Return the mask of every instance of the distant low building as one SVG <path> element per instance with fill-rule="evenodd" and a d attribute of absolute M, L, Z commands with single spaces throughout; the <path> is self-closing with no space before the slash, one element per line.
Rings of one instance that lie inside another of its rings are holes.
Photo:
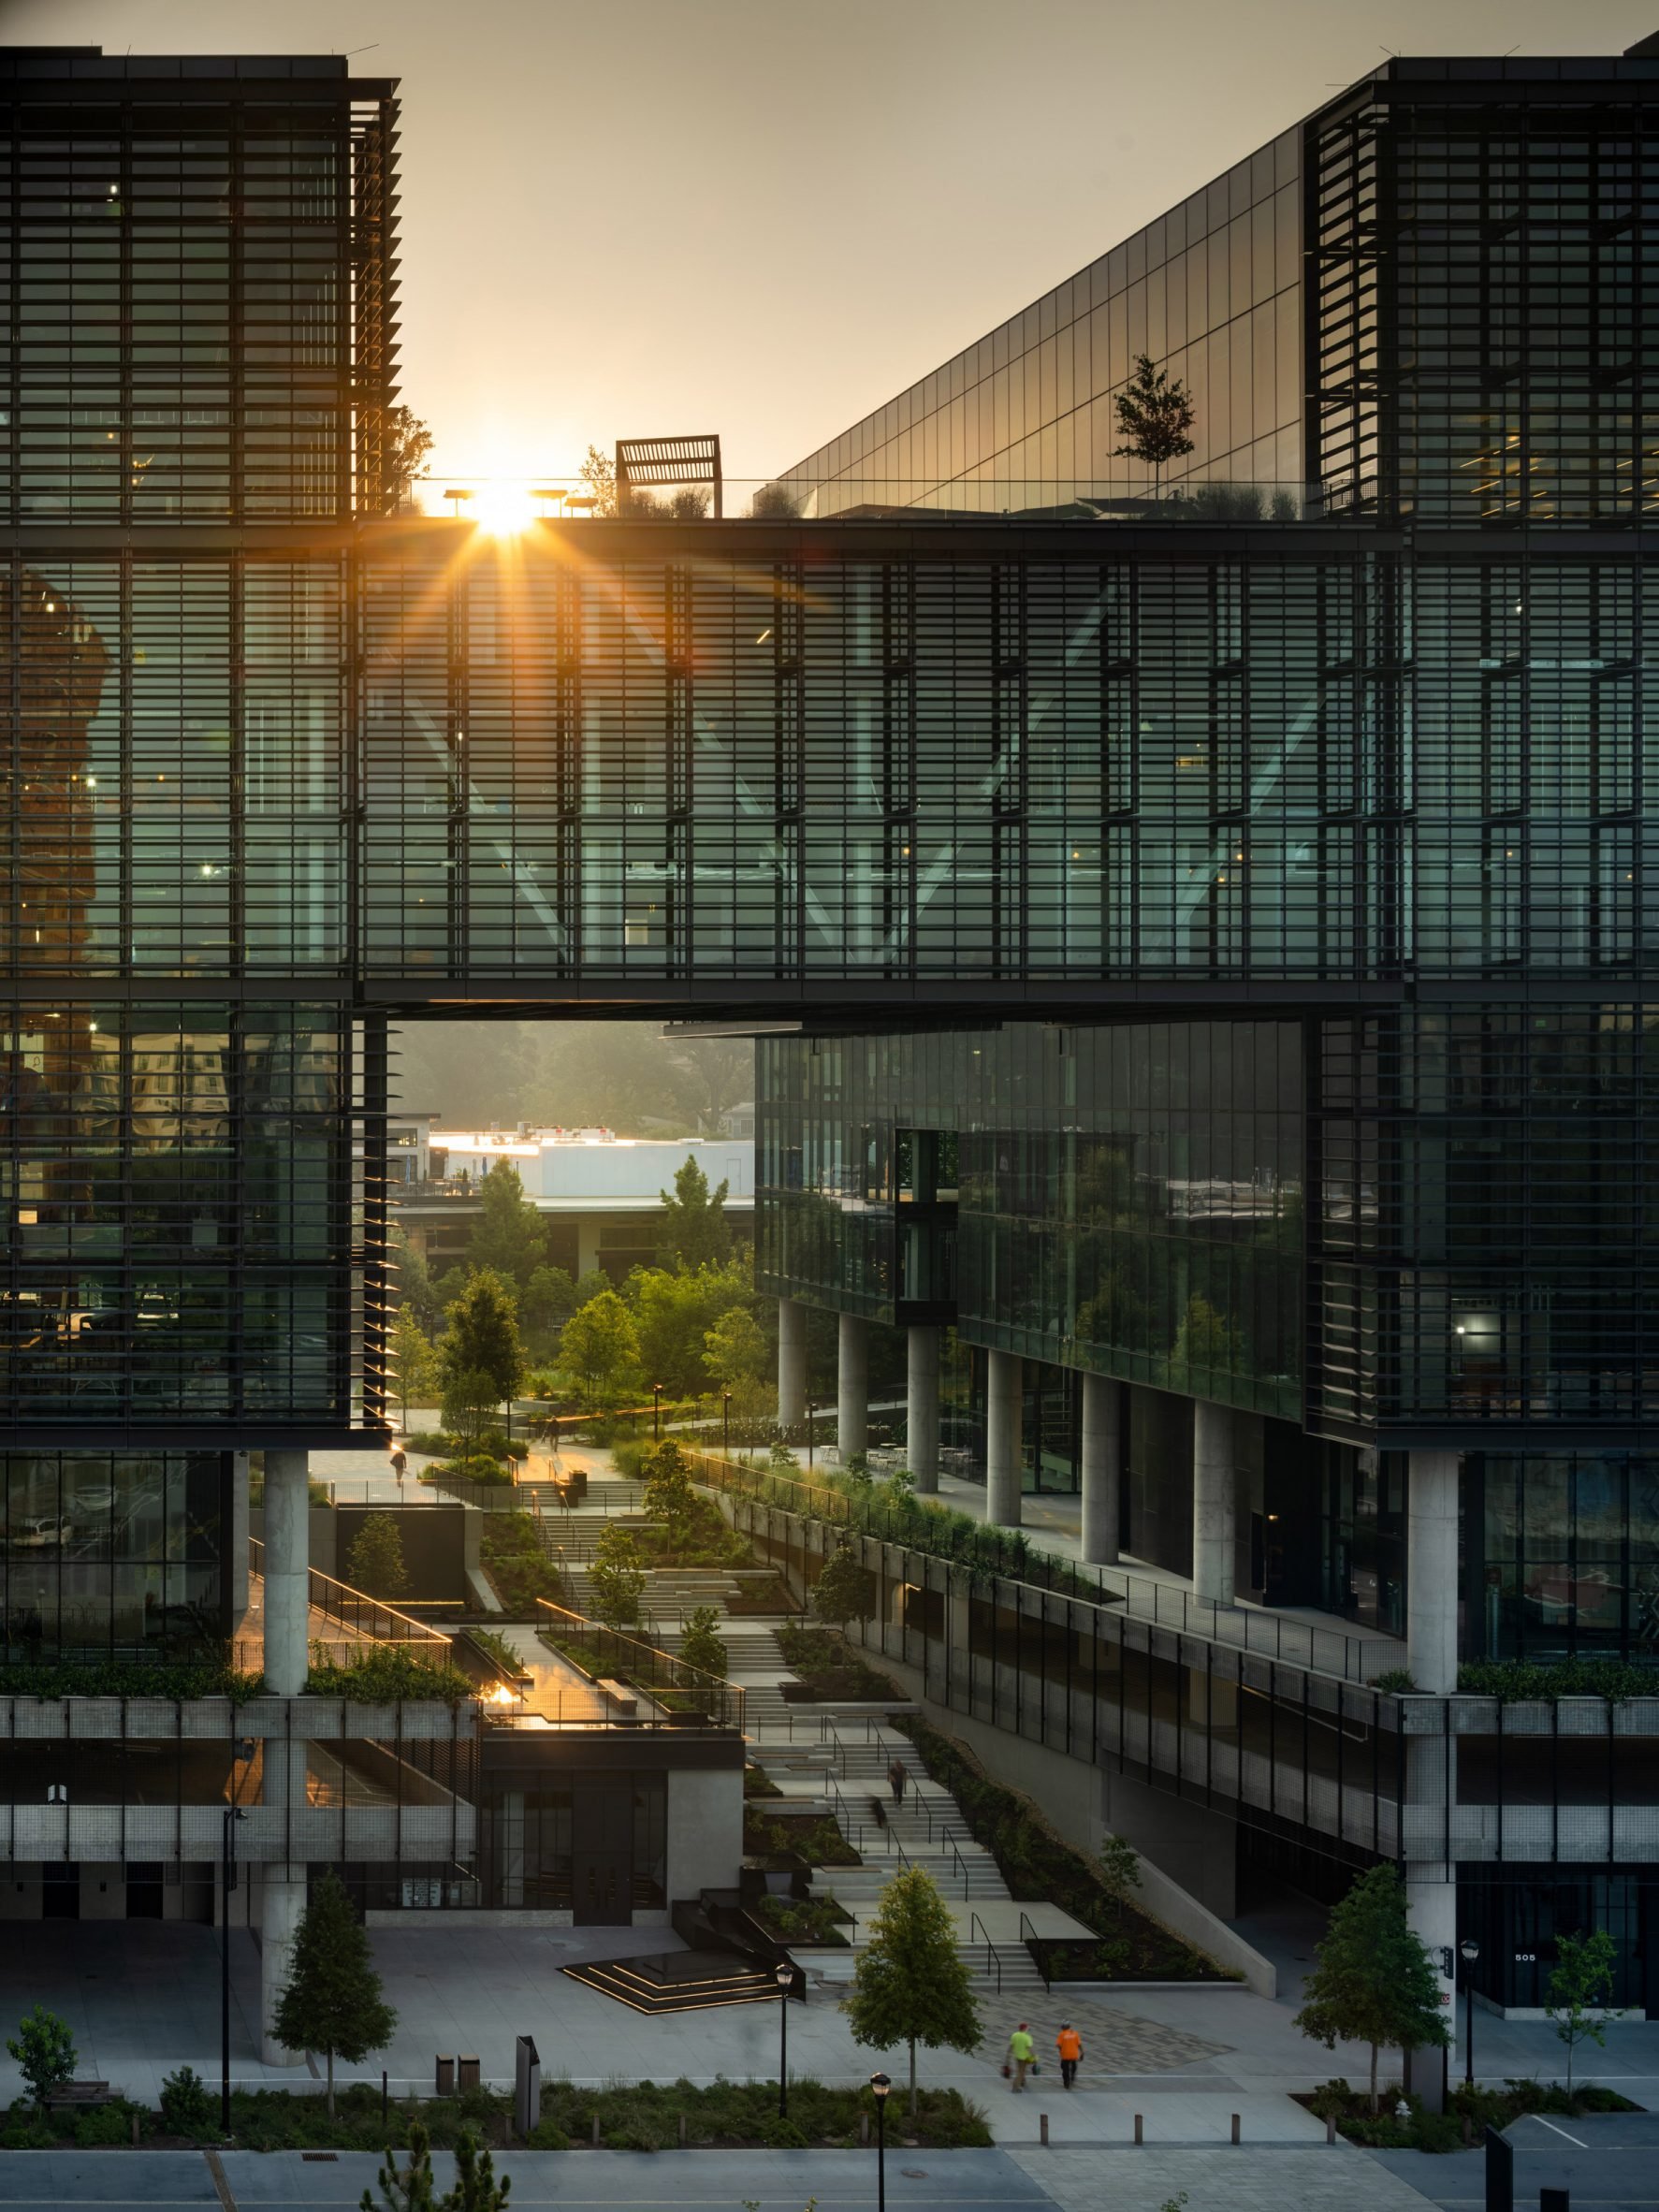
<path fill-rule="evenodd" d="M 483 1131 L 447 1130 L 429 1126 L 436 1116 L 412 1115 L 393 1123 L 391 1157 L 425 1161 L 423 1179 L 391 1177 L 399 1224 L 411 1244 L 438 1273 L 463 1258 L 485 1176 L 503 1162 L 517 1169 L 527 1199 L 548 1219 L 548 1260 L 576 1277 L 599 1268 L 619 1282 L 637 1265 L 648 1265 L 656 1259 L 662 1198 L 689 1157 L 695 1159 L 713 1188 L 728 1184 L 723 1210 L 737 1238 L 751 1241 L 754 1202 L 753 1143 L 732 1138 L 631 1139 L 604 1128 L 492 1128 Z"/>

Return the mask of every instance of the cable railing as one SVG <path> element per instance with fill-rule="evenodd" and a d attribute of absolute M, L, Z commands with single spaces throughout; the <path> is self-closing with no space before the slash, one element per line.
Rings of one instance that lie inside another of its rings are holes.
<path fill-rule="evenodd" d="M 377 1642 L 410 1643 L 427 1647 L 428 1657 L 448 1657 L 453 1637 L 419 1619 L 333 1578 L 313 1566 L 308 1566 L 308 1602 L 310 1608 L 362 1638 Z M 264 1580 L 265 1542 L 259 1537 L 249 1537 L 249 1572 Z"/>
<path fill-rule="evenodd" d="M 746 1695 L 743 1688 L 621 1630 L 574 1612 L 545 1598 L 536 1599 L 540 1641 L 558 1655 L 573 1662 L 597 1686 L 612 1680 L 649 1700 L 663 1717 L 641 1716 L 658 1724 L 687 1726 L 699 1722 L 743 1732 Z"/>

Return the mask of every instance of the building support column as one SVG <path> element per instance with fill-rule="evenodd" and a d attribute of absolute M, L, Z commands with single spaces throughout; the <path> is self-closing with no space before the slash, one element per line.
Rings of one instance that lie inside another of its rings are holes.
<path fill-rule="evenodd" d="M 1445 1696 L 1455 1689 L 1457 1666 L 1459 1455 L 1455 1451 L 1414 1450 L 1409 1455 L 1407 1489 L 1407 1665 L 1418 1692 Z"/>
<path fill-rule="evenodd" d="M 1458 2030 L 1455 1982 L 1442 1970 L 1448 1959 L 1455 1963 L 1457 1934 L 1457 1887 L 1454 1869 L 1437 1861 L 1413 1867 L 1406 1877 L 1407 1915 L 1411 1927 L 1427 1950 L 1433 1965 L 1445 2023 L 1453 2039 L 1449 2048 L 1423 2047 L 1406 2056 L 1404 2087 L 1408 2092 L 1420 2097 L 1427 2111 L 1443 2111 L 1445 2086 Z"/>
<path fill-rule="evenodd" d="M 264 1653 L 267 1692 L 285 1699 L 297 1698 L 304 1689 L 308 1664 L 309 1497 L 307 1452 L 269 1448 L 265 1452 Z M 279 1860 L 264 1868 L 261 1901 L 261 2047 L 265 2063 L 282 2065 L 299 2062 L 273 2035 L 274 2012 L 290 1974 L 294 1937 L 306 1902 L 306 1867 Z M 304 1810 L 305 1802 L 305 1741 L 288 1735 L 264 1741 L 262 1798 L 266 1812 Z"/>
<path fill-rule="evenodd" d="M 935 1325 L 911 1325 L 908 1331 L 907 1398 L 907 1463 L 917 1493 L 936 1493 L 939 1480 L 940 1330 Z"/>
<path fill-rule="evenodd" d="M 995 1350 L 988 1353 L 987 1404 L 987 1521 L 994 1525 L 1018 1527 L 1022 1519 L 1022 1462 L 1023 1368 L 1021 1356 Z"/>
<path fill-rule="evenodd" d="M 1081 1486 L 1082 1490 L 1082 1557 L 1086 1564 L 1110 1564 L 1117 1563 L 1122 1467 L 1121 1384 L 1092 1373 L 1082 1377 Z"/>
<path fill-rule="evenodd" d="M 1195 1597 L 1223 1608 L 1233 1604 L 1235 1594 L 1234 1479 L 1230 1409 L 1199 1399 L 1193 1405 L 1193 1589 Z"/>
<path fill-rule="evenodd" d="M 837 1375 L 837 1447 L 843 1465 L 852 1455 L 862 1455 L 867 1450 L 868 1422 L 867 1365 L 867 1323 L 861 1317 L 843 1313 L 839 1317 Z"/>
<path fill-rule="evenodd" d="M 789 1297 L 779 1300 L 778 1396 L 778 1419 L 780 1426 L 788 1430 L 803 1426 L 806 1419 L 807 1383 L 807 1316 L 805 1308 Z"/>

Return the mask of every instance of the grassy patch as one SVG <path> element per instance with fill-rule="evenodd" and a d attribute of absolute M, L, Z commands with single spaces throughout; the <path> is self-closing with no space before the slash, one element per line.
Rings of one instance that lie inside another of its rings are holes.
<path fill-rule="evenodd" d="M 1103 1885 L 1095 1863 L 1053 1832 L 1034 1800 L 991 1779 L 968 1749 L 915 1715 L 900 1715 L 893 1724 L 914 1741 L 931 1776 L 955 1797 L 971 1835 L 992 1853 L 1016 1901 L 1047 1900 L 1070 1912 L 1100 1939 L 1090 1958 L 1087 1944 L 1055 1946 L 1055 1978 L 1186 1981 L 1240 1979 L 1128 1903 L 1118 1903 Z"/>

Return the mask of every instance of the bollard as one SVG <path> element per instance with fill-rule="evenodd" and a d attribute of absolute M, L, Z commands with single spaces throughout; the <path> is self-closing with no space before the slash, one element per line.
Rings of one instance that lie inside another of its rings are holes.
<path fill-rule="evenodd" d="M 1544 2187 L 1539 2190 L 1539 2212 L 1570 2212 L 1570 2193 L 1567 2190 Z"/>
<path fill-rule="evenodd" d="M 1233 2145 L 1238 2146 L 1241 2140 L 1240 2122 L 1240 2116 L 1234 2112 L 1230 2117 L 1230 2140 Z"/>
<path fill-rule="evenodd" d="M 679 2148 L 686 2149 L 688 2143 L 688 2119 L 686 2114 L 682 2113 L 678 2116 L 677 2132 Z"/>
<path fill-rule="evenodd" d="M 1332 2111 L 1327 2113 L 1327 2132 L 1326 2138 L 1327 2144 L 1335 2144 L 1337 2137 L 1336 2114 Z"/>
<path fill-rule="evenodd" d="M 591 2142 L 593 2147 L 598 2147 L 601 2143 L 601 2122 L 599 2114 L 596 2110 L 592 2117 L 591 2131 Z"/>
<path fill-rule="evenodd" d="M 1049 2147 L 1049 2116 L 1045 2113 L 1040 2116 L 1040 2142 L 1042 2147 Z"/>
<path fill-rule="evenodd" d="M 1134 2116 L 1134 2132 L 1133 2139 L 1136 2146 L 1142 2146 L 1143 2142 L 1143 2124 L 1142 2116 L 1137 2112 Z"/>

